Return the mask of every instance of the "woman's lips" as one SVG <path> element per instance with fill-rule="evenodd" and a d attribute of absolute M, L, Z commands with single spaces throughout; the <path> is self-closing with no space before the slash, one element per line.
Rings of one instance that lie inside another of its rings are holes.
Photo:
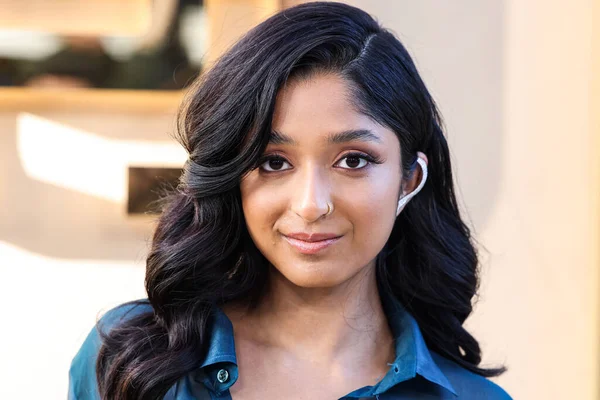
<path fill-rule="evenodd" d="M 315 254 L 324 249 L 332 245 L 338 241 L 342 237 L 330 237 L 326 239 L 319 240 L 315 240 L 312 238 L 309 240 L 304 240 L 297 238 L 300 235 L 294 235 L 297 237 L 294 237 L 283 235 L 284 239 L 292 246 L 302 254 Z"/>

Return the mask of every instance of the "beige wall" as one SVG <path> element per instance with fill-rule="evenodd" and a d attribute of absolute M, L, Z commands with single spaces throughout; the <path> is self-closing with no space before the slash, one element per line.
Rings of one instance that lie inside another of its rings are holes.
<path fill-rule="evenodd" d="M 126 165 L 181 165 L 181 153 L 173 149 L 173 143 L 168 134 L 172 129 L 172 113 L 156 114 L 112 111 L 41 109 L 34 108 L 27 111 L 0 111 L 0 277 L 0 314 L 2 318 L 0 333 L 0 399 L 65 399 L 70 361 L 100 313 L 122 302 L 143 297 L 144 258 L 153 223 L 152 217 L 127 218 L 125 205 Z"/>
<path fill-rule="evenodd" d="M 600 39 L 597 30 L 594 43 L 595 64 L 592 69 L 592 18 L 597 27 L 600 22 L 597 5 L 590 1 L 565 1 L 519 0 L 493 1 L 466 0 L 450 2 L 433 0 L 409 1 L 356 0 L 348 2 L 375 14 L 382 23 L 396 31 L 414 56 L 446 119 L 462 199 L 480 242 L 487 248 L 483 253 L 483 280 L 480 301 L 468 325 L 482 344 L 485 363 L 505 362 L 510 371 L 496 380 L 518 399 L 598 399 L 600 323 L 598 319 L 599 219 L 598 109 L 600 92 L 598 83 Z"/>
<path fill-rule="evenodd" d="M 204 2 L 209 18 L 209 39 L 211 44 L 209 54 L 207 54 L 206 61 L 209 66 L 229 47 L 241 36 L 259 22 L 267 18 L 280 9 L 280 0 L 205 0 Z"/>

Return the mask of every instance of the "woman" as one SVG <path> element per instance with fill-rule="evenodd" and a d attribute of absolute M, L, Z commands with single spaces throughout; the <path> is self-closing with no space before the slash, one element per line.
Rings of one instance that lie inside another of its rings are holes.
<path fill-rule="evenodd" d="M 406 50 L 396 38 L 360 9 L 337 3 L 308 3 L 283 11 L 253 29 L 233 47 L 193 87 L 180 116 L 180 138 L 189 155 L 179 187 L 166 204 L 158 224 L 147 260 L 146 283 L 148 299 L 126 304 L 107 313 L 87 338 L 71 367 L 70 397 L 85 399 L 336 399 L 340 398 L 413 399 L 510 399 L 502 389 L 485 378 L 502 374 L 504 368 L 483 369 L 478 342 L 461 326 L 472 310 L 471 301 L 477 290 L 477 254 L 457 208 L 448 149 L 436 107 Z"/>

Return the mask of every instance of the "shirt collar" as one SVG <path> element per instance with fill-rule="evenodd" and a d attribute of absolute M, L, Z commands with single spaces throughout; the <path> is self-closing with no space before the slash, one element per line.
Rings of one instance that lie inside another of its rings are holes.
<path fill-rule="evenodd" d="M 360 396 L 367 395 L 364 389 L 369 389 L 368 394 L 377 395 L 385 392 L 399 383 L 415 377 L 417 374 L 429 381 L 441 386 L 457 396 L 456 391 L 434 361 L 425 343 L 424 339 L 416 321 L 405 309 L 401 303 L 392 295 L 382 293 L 382 301 L 395 341 L 396 358 L 385 376 L 376 386 L 360 389 L 352 393 Z M 223 392 L 234 384 L 238 376 L 237 361 L 234 342 L 233 327 L 230 320 L 220 308 L 215 307 L 209 326 L 208 333 L 209 340 L 207 353 L 201 366 L 203 383 L 217 392 Z M 219 373 L 223 368 L 227 371 L 228 378 L 224 383 L 218 380 Z"/>
<path fill-rule="evenodd" d="M 422 335 L 421 331 L 415 319 L 393 295 L 382 293 L 382 303 L 395 340 L 396 358 L 389 371 L 375 389 L 374 394 L 379 394 L 385 392 L 393 386 L 403 381 L 414 378 L 417 374 L 429 381 L 441 386 L 457 397 L 457 393 L 444 374 L 434 361 Z"/>
<path fill-rule="evenodd" d="M 219 307 L 214 307 L 212 315 L 209 319 L 207 332 L 208 338 L 208 343 L 207 352 L 204 359 L 196 375 L 196 380 L 200 381 L 217 393 L 222 393 L 231 387 L 236 381 L 238 377 L 238 371 L 237 360 L 235 351 L 233 326 L 231 322 L 224 312 Z"/>
<path fill-rule="evenodd" d="M 203 368 L 215 364 L 225 362 L 237 364 L 234 341 L 233 328 L 232 323 L 223 311 L 216 306 L 212 315 L 209 321 L 208 332 L 208 350 L 204 361 L 201 366 Z"/>

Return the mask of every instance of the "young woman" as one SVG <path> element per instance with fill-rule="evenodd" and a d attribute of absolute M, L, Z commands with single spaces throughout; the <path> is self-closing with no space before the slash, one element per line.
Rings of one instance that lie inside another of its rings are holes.
<path fill-rule="evenodd" d="M 189 154 L 179 188 L 167 202 L 156 229 L 147 262 L 146 283 L 148 299 L 125 304 L 107 313 L 94 328 L 74 359 L 70 372 L 71 399 L 383 399 L 510 399 L 506 392 L 485 378 L 501 374 L 504 368 L 486 369 L 480 366 L 481 354 L 477 341 L 461 326 L 470 313 L 478 282 L 477 255 L 455 199 L 449 154 L 436 107 L 404 46 L 367 13 L 339 2 L 308 3 L 280 12 L 253 29 L 225 54 L 192 88 L 180 116 L 180 139 Z"/>

